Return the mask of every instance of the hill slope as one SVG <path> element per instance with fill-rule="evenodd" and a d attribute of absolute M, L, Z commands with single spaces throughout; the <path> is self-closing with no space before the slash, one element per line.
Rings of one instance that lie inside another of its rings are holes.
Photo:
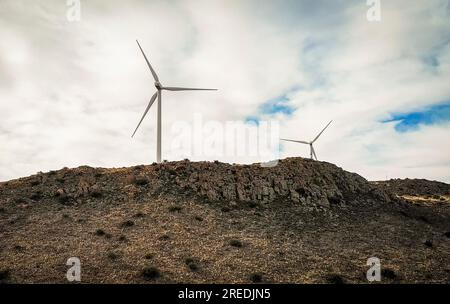
<path fill-rule="evenodd" d="M 119 283 L 175 283 L 180 282 L 205 283 L 290 282 L 294 283 L 351 282 L 366 283 L 367 259 L 374 256 L 380 258 L 385 282 L 450 282 L 450 206 L 447 195 L 434 202 L 408 201 L 385 184 L 368 182 L 357 174 L 347 172 L 331 164 L 299 158 L 284 159 L 274 168 L 264 168 L 259 165 L 233 165 L 218 163 L 184 161 L 116 169 L 82 167 L 49 172 L 0 184 L 0 282 L 66 282 L 66 262 L 69 257 L 79 257 L 82 265 L 82 282 Z"/>

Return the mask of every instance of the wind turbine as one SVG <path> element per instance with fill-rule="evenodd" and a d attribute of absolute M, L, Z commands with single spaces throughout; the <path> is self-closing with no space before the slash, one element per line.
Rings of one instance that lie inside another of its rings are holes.
<path fill-rule="evenodd" d="M 321 135 L 328 127 L 332 122 L 332 119 L 325 127 L 313 140 L 309 142 L 305 141 L 301 141 L 285 139 L 281 139 L 281 140 L 286 141 L 299 143 L 304 144 L 306 144 L 310 146 L 310 155 L 311 159 L 314 159 L 318 160 L 314 149 L 313 146 L 313 144 Z"/>
<path fill-rule="evenodd" d="M 149 103 L 146 108 L 143 115 L 136 128 L 132 136 L 133 138 L 136 133 L 144 118 L 153 104 L 157 97 L 158 98 L 157 121 L 157 162 L 160 163 L 161 161 L 161 110 L 162 90 L 173 91 L 195 91 L 199 90 L 206 91 L 214 91 L 218 89 L 187 88 L 177 87 L 165 87 L 161 84 L 157 75 L 146 56 L 137 39 L 136 41 L 140 49 L 152 74 L 154 79 L 154 84 L 157 90 L 151 98 Z"/>

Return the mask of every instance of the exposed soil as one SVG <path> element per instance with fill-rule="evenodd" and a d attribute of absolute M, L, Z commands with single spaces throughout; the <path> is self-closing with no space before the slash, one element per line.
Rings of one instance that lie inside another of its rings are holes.
<path fill-rule="evenodd" d="M 66 283 L 67 258 L 78 257 L 81 261 L 81 278 L 83 283 L 240 283 L 278 282 L 301 283 L 366 283 L 367 259 L 376 256 L 382 261 L 382 283 L 450 282 L 450 205 L 448 193 L 449 185 L 426 181 L 400 180 L 370 183 L 357 174 L 347 172 L 331 164 L 299 158 L 281 160 L 275 167 L 266 168 L 259 165 L 232 165 L 215 162 L 194 162 L 185 161 L 115 169 L 82 167 L 42 173 L 0 184 L 0 283 Z M 421 193 L 426 187 L 431 193 Z"/>

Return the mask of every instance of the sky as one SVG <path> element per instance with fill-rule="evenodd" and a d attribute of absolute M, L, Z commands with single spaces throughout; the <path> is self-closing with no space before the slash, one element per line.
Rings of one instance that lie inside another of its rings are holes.
<path fill-rule="evenodd" d="M 380 0 L 380 20 L 368 21 L 367 14 L 372 7 L 366 0 L 276 0 L 181 0 L 149 1 L 81 0 L 79 20 L 73 18 L 77 1 L 53 0 L 0 0 L 0 182 L 39 172 L 86 165 L 97 167 L 120 167 L 153 163 L 156 159 L 156 105 L 151 109 L 135 137 L 131 135 L 155 89 L 152 77 L 135 42 L 139 40 L 163 85 L 218 88 L 218 92 L 168 92 L 163 95 L 163 159 L 218 160 L 231 163 L 251 163 L 254 159 L 245 155 L 177 153 L 174 147 L 174 126 L 181 122 L 192 124 L 200 116 L 202 120 L 224 126 L 229 122 L 257 125 L 266 120 L 279 123 L 279 137 L 311 141 L 329 121 L 334 121 L 314 145 L 318 158 L 373 180 L 396 178 L 423 178 L 450 182 L 450 4 L 447 0 L 410 1 L 404 0 Z M 280 157 L 309 156 L 309 146 L 285 142 L 280 145 Z M 222 145 L 227 145 L 226 137 L 216 139 Z"/>

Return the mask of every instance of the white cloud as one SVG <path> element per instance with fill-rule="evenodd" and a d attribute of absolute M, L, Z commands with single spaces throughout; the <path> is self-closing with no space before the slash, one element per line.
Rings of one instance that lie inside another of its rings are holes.
<path fill-rule="evenodd" d="M 202 113 L 203 120 L 243 120 L 248 116 L 257 114 L 259 105 L 299 85 L 299 90 L 289 94 L 289 105 L 298 109 L 291 117 L 277 116 L 282 122 L 281 134 L 286 137 L 311 139 L 331 118 L 335 122 L 317 143 L 317 156 L 372 179 L 391 177 L 422 177 L 449 181 L 450 157 L 448 139 L 449 124 L 424 127 L 415 132 L 397 134 L 392 125 L 379 123 L 392 112 L 418 109 L 422 106 L 449 100 L 450 90 L 449 12 L 446 1 L 382 1 L 382 22 L 369 22 L 365 19 L 367 8 L 365 1 L 287 1 L 283 3 L 268 1 L 105 1 L 82 1 L 82 22 L 67 23 L 65 1 L 42 1 L 25 2 L 8 0 L 1 3 L 0 36 L 0 181 L 51 169 L 83 165 L 115 167 L 154 162 L 156 110 L 152 108 L 134 140 L 130 136 L 154 90 L 152 78 L 134 41 L 138 37 L 164 84 L 220 88 L 220 92 L 165 93 L 163 106 L 164 138 L 164 158 L 171 158 L 170 141 L 172 123 L 181 120 L 192 121 L 194 113 Z M 285 143 L 283 156 L 308 155 L 308 147 Z M 422 60 L 430 54 L 439 61 L 439 67 L 429 68 Z M 249 159 L 222 157 L 222 161 L 245 162 Z"/>

